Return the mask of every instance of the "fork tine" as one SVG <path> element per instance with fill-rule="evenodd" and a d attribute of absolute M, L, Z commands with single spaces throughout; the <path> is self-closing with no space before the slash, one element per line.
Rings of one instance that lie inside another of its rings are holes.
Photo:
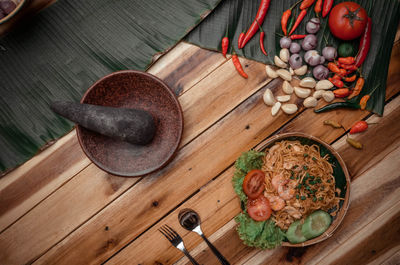
<path fill-rule="evenodd" d="M 167 225 L 164 226 L 170 231 L 168 232 L 172 233 L 173 237 L 177 238 L 181 237 L 177 234 L 177 232 Z"/>
<path fill-rule="evenodd" d="M 158 229 L 169 241 L 172 241 L 172 236 L 167 232 L 169 231 L 166 231 L 164 227 L 162 227 Z"/>

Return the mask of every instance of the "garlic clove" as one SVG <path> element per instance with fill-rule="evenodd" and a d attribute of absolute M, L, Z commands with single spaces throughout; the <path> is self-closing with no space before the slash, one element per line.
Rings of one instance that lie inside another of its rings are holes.
<path fill-rule="evenodd" d="M 303 101 L 303 105 L 307 108 L 312 108 L 316 106 L 317 104 L 317 99 L 313 97 L 308 97 Z"/>
<path fill-rule="evenodd" d="M 293 76 L 295 74 L 293 69 L 291 66 L 289 69 L 290 74 Z"/>
<path fill-rule="evenodd" d="M 285 80 L 283 83 L 282 88 L 283 92 L 287 94 L 292 94 L 294 91 L 293 87 L 291 85 L 288 81 Z"/>
<path fill-rule="evenodd" d="M 296 95 L 300 98 L 307 98 L 311 93 L 311 89 L 304 88 L 298 87 L 294 87 L 294 91 Z"/>
<path fill-rule="evenodd" d="M 288 65 L 284 62 L 277 56 L 275 54 L 274 61 L 275 65 L 281 68 L 287 68 Z"/>
<path fill-rule="evenodd" d="M 274 105 L 276 101 L 272 92 L 269 88 L 267 88 L 264 93 L 263 96 L 263 100 L 265 104 L 269 106 L 273 106 Z"/>
<path fill-rule="evenodd" d="M 276 116 L 276 115 L 281 107 L 281 103 L 280 102 L 276 102 L 272 108 L 271 107 L 271 112 L 272 116 Z"/>
<path fill-rule="evenodd" d="M 316 90 L 313 94 L 312 96 L 317 99 L 321 98 L 323 93 L 326 91 L 322 90 Z"/>
<path fill-rule="evenodd" d="M 326 102 L 330 102 L 334 100 L 335 98 L 335 96 L 333 92 L 331 91 L 324 91 L 322 95 L 322 97 Z"/>
<path fill-rule="evenodd" d="M 326 90 L 332 88 L 334 85 L 328 80 L 322 80 L 318 81 L 315 87 L 316 90 Z"/>
<path fill-rule="evenodd" d="M 286 95 L 282 96 L 277 96 L 276 99 L 280 102 L 286 102 L 290 100 L 291 96 L 292 95 Z"/>
<path fill-rule="evenodd" d="M 298 109 L 297 105 L 295 104 L 283 104 L 281 107 L 284 113 L 285 112 L 287 114 L 294 114 Z"/>
<path fill-rule="evenodd" d="M 308 69 L 307 65 L 304 65 L 299 68 L 295 70 L 294 71 L 295 74 L 299 76 L 305 75 L 306 74 Z"/>
<path fill-rule="evenodd" d="M 291 81 L 292 79 L 292 77 L 290 73 L 288 73 L 290 72 L 284 69 L 280 69 L 275 72 L 279 75 L 278 76 L 287 81 Z"/>
<path fill-rule="evenodd" d="M 316 86 L 316 82 L 314 78 L 310 77 L 305 77 L 307 78 L 303 78 L 300 82 L 300 86 L 310 88 L 314 88 Z"/>
<path fill-rule="evenodd" d="M 288 49 L 286 48 L 284 48 L 280 50 L 279 58 L 284 62 L 287 63 L 289 61 L 290 53 Z"/>
<path fill-rule="evenodd" d="M 275 70 L 273 70 L 271 66 L 267 65 L 266 66 L 266 72 L 269 78 L 274 79 L 278 77 L 278 75 Z"/>

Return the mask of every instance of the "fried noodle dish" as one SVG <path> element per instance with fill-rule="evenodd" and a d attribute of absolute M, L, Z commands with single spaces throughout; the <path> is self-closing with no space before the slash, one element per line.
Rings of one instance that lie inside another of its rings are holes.
<path fill-rule="evenodd" d="M 339 209 L 340 193 L 340 189 L 335 188 L 335 180 L 332 165 L 328 162 L 329 156 L 321 157 L 318 145 L 303 145 L 298 141 L 282 141 L 276 143 L 270 148 L 265 150 L 266 154 L 264 158 L 263 165 L 261 169 L 265 175 L 265 187 L 264 196 L 269 200 L 271 208 L 273 211 L 272 216 L 277 226 L 286 231 L 295 220 L 302 219 L 318 209 L 329 211 L 334 217 Z"/>

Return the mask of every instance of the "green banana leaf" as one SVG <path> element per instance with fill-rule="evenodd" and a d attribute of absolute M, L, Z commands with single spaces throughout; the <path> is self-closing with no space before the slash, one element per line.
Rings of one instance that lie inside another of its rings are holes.
<path fill-rule="evenodd" d="M 0 103 L 0 171 L 5 171 L 22 163 L 37 153 L 46 143 L 63 135 L 73 128 L 72 123 L 54 114 L 49 108 L 49 102 L 56 100 L 64 100 L 79 101 L 88 87 L 101 77 L 115 71 L 128 69 L 145 70 L 150 64 L 153 56 L 166 50 L 174 45 L 186 35 L 207 14 L 216 7 L 220 0 L 176 0 L 168 1 L 146 0 L 93 0 L 89 1 L 73 0 L 60 0 L 7 35 L 0 38 L 0 88 L 1 92 Z"/>
<path fill-rule="evenodd" d="M 299 0 L 272 0 L 266 17 L 262 27 L 266 35 L 264 43 L 268 56 L 263 55 L 259 46 L 259 32 L 251 39 L 243 49 L 239 50 L 237 45 L 239 34 L 247 31 L 256 15 L 260 1 L 225 0 L 210 15 L 188 34 L 185 40 L 201 47 L 221 51 L 221 41 L 227 29 L 231 43 L 230 52 L 234 50 L 240 55 L 267 64 L 273 64 L 273 57 L 280 52 L 279 41 L 283 33 L 280 24 L 282 13 Z M 367 109 L 382 116 L 385 102 L 385 92 L 388 69 L 392 47 L 400 17 L 399 0 L 387 0 L 383 1 L 369 0 L 354 0 L 366 9 L 373 22 L 372 29 L 371 47 L 367 58 L 362 67 L 362 73 L 366 80 L 364 88 L 359 96 L 351 100 L 358 101 L 363 95 L 372 94 L 368 102 Z M 330 33 L 327 23 L 328 18 L 323 18 L 321 28 L 317 35 L 319 41 L 317 49 L 320 53 L 327 44 L 337 47 L 341 42 Z M 306 34 L 305 28 L 306 22 L 316 15 L 312 5 L 303 21 L 294 34 Z M 293 9 L 292 15 L 297 16 L 299 9 L 299 5 Z M 355 40 L 352 43 L 358 51 L 359 40 Z M 333 5 L 346 1 L 344 0 L 335 0 Z"/>

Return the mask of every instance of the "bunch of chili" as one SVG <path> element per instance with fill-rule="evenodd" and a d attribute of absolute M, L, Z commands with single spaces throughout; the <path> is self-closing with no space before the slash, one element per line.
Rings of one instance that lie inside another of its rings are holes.
<path fill-rule="evenodd" d="M 317 0 L 316 4 L 314 8 L 315 13 L 318 15 L 322 10 L 322 6 L 323 0 Z"/>
<path fill-rule="evenodd" d="M 354 88 L 352 92 L 349 96 L 348 99 L 351 99 L 359 95 L 364 85 L 365 81 L 366 80 L 362 77 L 359 77 Z"/>
<path fill-rule="evenodd" d="M 322 16 L 325 18 L 329 13 L 332 7 L 334 0 L 324 0 L 323 8 L 322 12 Z"/>
<path fill-rule="evenodd" d="M 246 78 L 247 80 L 248 76 L 244 71 L 241 64 L 237 54 L 236 54 L 234 50 L 232 56 L 232 61 L 236 69 L 242 77 Z"/>
<path fill-rule="evenodd" d="M 267 52 L 265 51 L 264 42 L 265 33 L 262 28 L 260 24 L 259 24 L 257 20 L 256 21 L 257 23 L 261 32 L 260 33 L 260 38 L 259 42 L 260 48 L 263 53 L 263 54 L 267 56 Z"/>
<path fill-rule="evenodd" d="M 300 5 L 300 9 L 302 10 L 307 8 L 311 6 L 314 2 L 316 0 L 303 0 L 302 4 Z"/>
<path fill-rule="evenodd" d="M 227 50 L 228 52 L 229 42 L 228 33 L 228 29 L 227 27 L 226 33 L 221 42 L 222 52 L 223 55 L 226 59 Z"/>
<path fill-rule="evenodd" d="M 307 36 L 305 35 L 292 35 L 289 37 L 293 40 L 303 39 Z"/>
<path fill-rule="evenodd" d="M 307 13 L 307 9 L 305 9 L 301 11 L 296 20 L 292 29 L 290 30 L 289 35 L 290 35 L 295 31 L 302 21 Z"/>
<path fill-rule="evenodd" d="M 296 3 L 291 7 L 287 10 L 283 12 L 281 19 L 281 24 L 282 30 L 285 36 L 287 35 L 287 30 L 289 29 L 288 25 L 288 21 L 291 16 L 292 12 L 292 10 L 300 1 Z"/>
<path fill-rule="evenodd" d="M 351 134 L 359 133 L 364 131 L 367 130 L 368 127 L 368 123 L 364 121 L 359 121 L 357 122 L 353 125 L 352 126 L 349 132 Z"/>
<path fill-rule="evenodd" d="M 371 35 L 372 25 L 372 21 L 370 17 L 368 17 L 366 27 L 363 35 L 361 39 L 360 40 L 359 51 L 355 61 L 355 65 L 358 67 L 360 67 L 363 63 L 365 60 L 370 48 Z"/>
<path fill-rule="evenodd" d="M 239 47 L 240 49 L 244 47 L 247 43 L 254 35 L 258 30 L 257 20 L 260 24 L 262 24 L 264 20 L 269 7 L 270 3 L 271 0 L 261 0 L 256 16 L 256 17 L 252 24 L 246 33 L 240 46 Z"/>
<path fill-rule="evenodd" d="M 336 98 L 343 98 L 348 96 L 349 94 L 350 96 L 351 91 L 347 88 L 338 88 L 340 89 L 333 90 L 333 92 Z"/>

